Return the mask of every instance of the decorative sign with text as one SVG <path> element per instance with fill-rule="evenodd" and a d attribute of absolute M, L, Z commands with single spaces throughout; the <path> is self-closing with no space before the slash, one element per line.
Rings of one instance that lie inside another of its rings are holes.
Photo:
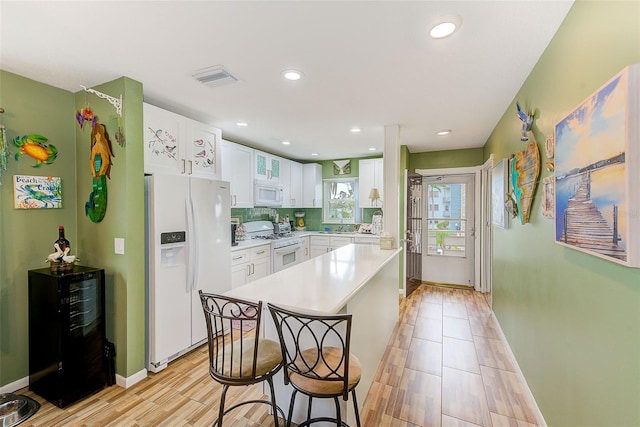
<path fill-rule="evenodd" d="M 61 177 L 56 177 L 14 175 L 14 207 L 17 209 L 29 209 L 58 208 L 62 208 L 62 192 Z"/>

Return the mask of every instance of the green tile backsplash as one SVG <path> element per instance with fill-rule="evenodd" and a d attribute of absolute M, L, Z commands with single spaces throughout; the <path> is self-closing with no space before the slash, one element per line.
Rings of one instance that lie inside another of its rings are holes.
<path fill-rule="evenodd" d="M 340 226 L 336 224 L 323 224 L 322 219 L 322 208 L 316 208 L 297 209 L 289 208 L 281 208 L 277 209 L 269 208 L 231 208 L 231 218 L 240 218 L 241 223 L 260 220 L 269 220 L 273 221 L 276 213 L 282 218 L 289 216 L 290 221 L 295 221 L 294 212 L 305 212 L 304 222 L 308 231 L 322 231 L 326 226 L 332 229 L 336 229 Z M 381 210 L 378 208 L 364 208 L 362 211 L 362 223 L 371 223 L 373 214 Z"/>

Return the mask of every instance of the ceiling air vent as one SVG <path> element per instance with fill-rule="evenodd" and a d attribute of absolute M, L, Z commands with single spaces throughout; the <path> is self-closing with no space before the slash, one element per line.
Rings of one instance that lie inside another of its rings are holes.
<path fill-rule="evenodd" d="M 200 70 L 191 76 L 201 83 L 212 87 L 225 85 L 238 82 L 239 79 L 226 70 L 221 66 L 221 65 L 217 65 Z"/>

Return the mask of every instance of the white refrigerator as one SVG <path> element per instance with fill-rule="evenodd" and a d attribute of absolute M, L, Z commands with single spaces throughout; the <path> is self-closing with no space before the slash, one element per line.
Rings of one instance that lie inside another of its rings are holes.
<path fill-rule="evenodd" d="M 147 369 L 155 373 L 165 368 L 166 364 L 207 340 L 206 325 L 198 292 L 221 293 L 231 289 L 231 251 L 230 194 L 228 182 L 174 175 L 151 175 L 145 177 L 146 212 L 147 310 Z"/>

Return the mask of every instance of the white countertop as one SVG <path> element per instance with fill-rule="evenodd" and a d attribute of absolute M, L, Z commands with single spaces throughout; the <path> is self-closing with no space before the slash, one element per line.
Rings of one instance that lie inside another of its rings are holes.
<path fill-rule="evenodd" d="M 269 245 L 270 247 L 271 242 L 270 240 L 260 239 L 253 239 L 249 240 L 237 241 L 238 245 L 234 246 L 231 247 L 231 252 L 235 251 L 264 245 Z"/>
<path fill-rule="evenodd" d="M 340 248 L 226 292 L 225 295 L 254 301 L 261 300 L 265 303 L 269 302 L 280 305 L 326 313 L 336 313 L 387 263 L 402 250 L 401 249 L 383 250 L 375 245 L 366 245 L 350 244 Z"/>

